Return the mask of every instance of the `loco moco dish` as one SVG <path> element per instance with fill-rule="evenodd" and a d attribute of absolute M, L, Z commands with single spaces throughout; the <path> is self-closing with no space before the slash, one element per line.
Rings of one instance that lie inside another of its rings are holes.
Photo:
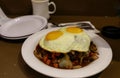
<path fill-rule="evenodd" d="M 79 28 L 75 26 L 72 26 L 68 27 L 63 27 L 57 30 L 53 31 L 52 31 L 48 33 L 40 39 L 40 40 L 34 51 L 34 55 L 40 60 L 46 64 L 53 67 L 57 68 L 66 69 L 74 69 L 83 67 L 89 64 L 98 58 L 98 54 L 96 46 L 88 35 L 84 30 L 84 29 Z"/>

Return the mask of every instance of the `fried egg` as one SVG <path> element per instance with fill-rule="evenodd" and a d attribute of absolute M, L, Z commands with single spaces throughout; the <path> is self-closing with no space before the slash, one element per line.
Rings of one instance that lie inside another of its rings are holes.
<path fill-rule="evenodd" d="M 91 39 L 90 38 L 86 32 L 84 32 L 86 31 L 82 29 L 77 27 L 78 26 L 72 26 L 68 27 L 64 27 L 59 30 L 65 33 L 72 34 L 70 35 L 74 36 L 74 40 L 75 38 L 74 42 L 71 47 L 71 50 L 73 50 L 81 52 L 87 52 L 89 49 Z"/>
<path fill-rule="evenodd" d="M 47 34 L 43 37 L 41 38 L 39 44 L 42 48 L 51 52 L 63 53 L 67 53 L 71 51 L 72 50 L 74 50 L 80 52 L 87 52 L 89 50 L 90 42 L 90 38 L 84 30 L 79 28 L 75 26 L 71 26 L 73 27 L 63 27 L 55 31 L 52 31 Z"/>
<path fill-rule="evenodd" d="M 58 52 L 65 53 L 70 51 L 70 47 L 74 41 L 74 37 L 69 34 L 64 33 L 60 31 L 54 31 L 50 32 L 45 36 L 41 39 L 39 43 L 42 48 L 51 52 Z"/>

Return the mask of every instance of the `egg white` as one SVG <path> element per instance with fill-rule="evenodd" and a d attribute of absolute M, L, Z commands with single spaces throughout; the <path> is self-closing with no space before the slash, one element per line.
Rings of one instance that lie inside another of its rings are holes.
<path fill-rule="evenodd" d="M 74 41 L 74 37 L 72 35 L 64 33 L 63 35 L 58 38 L 54 40 L 45 40 L 45 37 L 44 37 L 40 40 L 39 45 L 46 50 L 50 51 L 51 52 L 64 53 L 66 53 L 70 51 L 72 49 L 70 48 Z"/>
<path fill-rule="evenodd" d="M 79 35 L 74 35 L 75 39 L 74 43 L 72 45 L 72 50 L 78 51 L 81 52 L 87 52 L 89 50 L 90 42 L 91 41 L 88 35 L 85 34 L 87 33 L 82 32 L 84 33 L 77 34 Z"/>

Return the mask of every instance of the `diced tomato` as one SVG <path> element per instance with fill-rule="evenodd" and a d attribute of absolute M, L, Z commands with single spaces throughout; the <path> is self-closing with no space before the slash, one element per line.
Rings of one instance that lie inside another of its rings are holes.
<path fill-rule="evenodd" d="M 46 62 L 48 59 L 48 55 L 47 55 L 43 57 L 43 61 Z"/>
<path fill-rule="evenodd" d="M 55 63 L 52 65 L 56 68 L 58 68 L 59 65 L 56 63 Z"/>
<path fill-rule="evenodd" d="M 52 61 L 48 59 L 46 62 L 46 63 L 48 66 L 51 62 Z"/>

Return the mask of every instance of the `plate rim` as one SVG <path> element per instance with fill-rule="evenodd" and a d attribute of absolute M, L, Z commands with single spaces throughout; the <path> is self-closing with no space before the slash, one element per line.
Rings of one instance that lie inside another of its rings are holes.
<path fill-rule="evenodd" d="M 26 45 L 29 41 L 29 40 L 33 38 L 34 39 L 36 39 L 32 37 L 38 36 L 42 36 L 40 34 L 44 35 L 46 33 L 50 31 L 55 30 L 61 27 L 56 27 L 58 28 L 53 28 L 42 30 L 32 35 L 26 39 L 22 46 L 21 50 L 22 56 L 24 60 L 27 64 L 29 66 L 36 71 L 45 75 L 47 75 L 51 77 L 68 77 L 68 74 L 63 76 L 63 74 L 59 73 L 60 75 L 57 74 L 57 76 L 55 71 L 58 71 L 65 72 L 63 73 L 68 72 L 69 72 L 69 77 L 88 77 L 96 74 L 102 71 L 106 68 L 107 68 L 107 66 L 111 63 L 112 57 L 112 50 L 110 46 L 103 38 L 96 34 L 90 32 L 90 34 L 96 36 L 94 37 L 98 37 L 100 40 L 104 41 L 104 43 L 107 47 L 109 49 L 103 48 L 104 49 L 110 51 L 109 54 L 110 55 L 108 59 L 107 57 L 107 63 L 103 65 L 105 67 L 98 67 L 100 68 L 96 69 L 95 68 L 96 72 L 92 70 L 92 73 L 87 75 L 86 72 L 82 72 L 84 74 L 85 75 L 79 76 L 82 74 L 78 75 L 78 72 L 81 72 L 81 71 L 81 69 L 84 70 L 82 69 L 86 70 L 88 69 L 86 68 L 90 66 L 91 67 L 90 65 L 82 68 L 78 69 L 70 70 L 57 69 L 44 64 L 42 62 L 38 64 L 43 64 L 41 65 L 52 70 L 49 74 L 49 71 L 46 72 L 45 70 L 44 72 L 42 67 L 39 71 L 39 67 L 34 68 L 36 67 L 32 67 L 35 65 L 30 65 L 33 63 L 30 63 L 30 59 L 28 62 L 28 57 L 26 60 L 26 56 L 24 54 L 25 50 L 24 52 L 24 49 Z M 35 62 L 37 62 L 41 61 L 39 60 L 34 56 L 33 57 L 37 59 L 33 61 Z M 101 42 L 101 48 L 103 46 Z M 76 72 L 76 74 L 72 73 L 75 72 Z M 34 42 L 36 43 L 39 41 Z M 44 34 L 42 34 L 43 31 Z M 35 45 L 34 48 L 36 47 Z M 94 60 L 97 61 L 99 60 Z M 54 70 L 54 73 L 51 72 L 53 72 Z M 74 75 L 71 75 L 72 74 Z"/>

